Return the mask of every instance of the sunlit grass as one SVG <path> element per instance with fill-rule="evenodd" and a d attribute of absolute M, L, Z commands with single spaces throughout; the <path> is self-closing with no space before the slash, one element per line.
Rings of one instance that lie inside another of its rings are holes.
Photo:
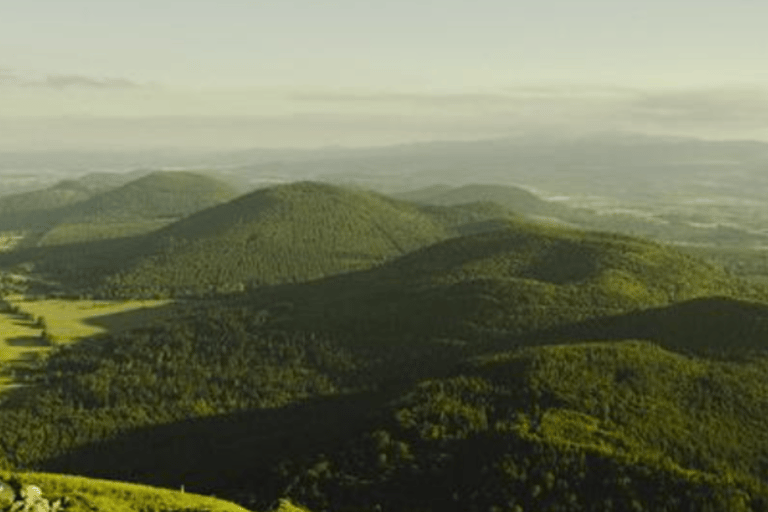
<path fill-rule="evenodd" d="M 231 512 L 247 512 L 247 510 L 233 503 L 211 497 L 136 484 L 64 475 L 41 473 L 14 473 L 0 471 L 0 480 L 16 480 L 22 485 L 37 485 L 46 499 L 51 500 L 67 496 L 72 504 L 66 510 L 73 512 L 85 511 L 108 512 L 161 512 L 184 511 Z"/>
<path fill-rule="evenodd" d="M 155 300 L 105 301 L 52 299 L 32 300 L 20 295 L 5 297 L 7 303 L 19 308 L 20 314 L 0 313 L 0 391 L 15 383 L 9 373 L 1 370 L 3 366 L 9 367 L 21 361 L 40 355 L 44 355 L 55 345 L 65 344 L 111 332 L 120 331 L 149 324 L 164 314 L 160 306 L 167 305 L 169 301 Z M 43 318 L 44 326 L 37 323 L 39 318 Z"/>

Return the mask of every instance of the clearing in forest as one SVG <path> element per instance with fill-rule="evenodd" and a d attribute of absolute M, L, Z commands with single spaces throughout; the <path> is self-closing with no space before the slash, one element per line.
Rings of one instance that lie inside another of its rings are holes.
<path fill-rule="evenodd" d="M 118 301 L 80 300 L 52 299 L 33 300 L 18 295 L 5 297 L 5 301 L 12 306 L 17 306 L 20 313 L 0 312 L 0 391 L 19 383 L 14 382 L 11 371 L 13 367 L 47 353 L 53 345 L 65 344 L 82 339 L 142 326 L 167 315 L 167 308 L 159 307 L 168 304 L 169 300 L 140 300 Z M 42 337 L 44 329 L 47 334 L 48 341 Z M 43 318 L 43 324 L 38 323 L 39 318 Z"/>

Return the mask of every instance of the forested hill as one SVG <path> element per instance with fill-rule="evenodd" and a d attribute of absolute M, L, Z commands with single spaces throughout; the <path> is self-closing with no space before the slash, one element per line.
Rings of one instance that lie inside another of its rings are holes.
<path fill-rule="evenodd" d="M 263 190 L 192 216 L 153 235 L 158 244 L 179 237 L 155 268 L 169 273 L 190 255 L 218 254 L 234 240 L 271 241 L 269 257 L 295 273 L 289 249 L 304 244 L 322 258 L 337 262 L 333 248 L 356 249 L 354 239 L 365 236 L 366 247 L 381 247 L 382 264 L 310 282 L 259 287 L 249 292 L 179 303 L 173 320 L 98 340 L 54 348 L 47 360 L 32 361 L 23 377 L 36 391 L 12 390 L 0 408 L 0 464 L 176 486 L 183 482 L 190 491 L 224 496 L 255 510 L 266 510 L 281 496 L 316 510 L 404 512 L 458 510 L 625 511 L 768 511 L 764 469 L 768 454 L 765 343 L 768 326 L 766 304 L 711 296 L 747 297 L 758 293 L 711 265 L 658 244 L 624 236 L 556 228 L 510 220 L 494 222 L 500 229 L 425 244 L 429 235 L 445 236 L 445 228 L 414 206 L 366 193 L 307 182 Z M 740 360 L 686 353 L 703 342 L 715 352 L 739 338 Z M 368 216 L 390 219 L 388 237 L 373 239 Z M 283 222 L 314 219 L 311 232 Z M 719 323 L 739 328 L 733 335 L 711 327 Z M 329 219 L 346 228 L 325 233 Z M 423 246 L 401 255 L 408 240 Z"/>
<path fill-rule="evenodd" d="M 106 222 L 170 218 L 174 220 L 234 198 L 237 194 L 230 186 L 213 178 L 189 172 L 175 171 L 171 172 L 154 172 L 117 188 L 96 195 L 87 200 L 71 206 L 62 219 L 62 223 Z"/>
<path fill-rule="evenodd" d="M 288 295 L 264 300 L 288 300 L 305 306 L 296 308 L 297 316 L 305 315 L 309 324 L 322 317 L 327 327 L 366 335 L 400 332 L 458 337 L 484 332 L 490 334 L 518 334 L 572 322 L 712 295 L 743 297 L 761 293 L 730 277 L 720 268 L 656 243 L 623 236 L 507 221 L 506 228 L 450 239 L 415 251 L 378 268 L 332 279 L 293 291 L 283 290 Z"/>
<path fill-rule="evenodd" d="M 439 185 L 392 195 L 394 197 L 426 205 L 455 206 L 481 201 L 494 203 L 512 212 L 526 216 L 532 220 L 588 229 L 636 235 L 664 242 L 716 245 L 740 245 L 765 244 L 768 240 L 765 235 L 741 227 L 729 226 L 707 227 L 669 216 L 649 217 L 626 212 L 609 211 L 602 212 L 587 208 L 574 207 L 555 201 L 547 201 L 520 187 L 494 184 L 471 184 L 455 187 Z"/>
<path fill-rule="evenodd" d="M 116 293 L 140 293 L 144 291 L 161 290 L 202 292 L 213 288 L 232 289 L 284 282 L 303 281 L 345 271 L 367 268 L 449 236 L 449 229 L 414 205 L 393 200 L 375 193 L 342 188 L 313 182 L 302 182 L 263 189 L 193 215 L 149 236 L 145 242 L 154 249 L 121 273 L 109 279 L 109 285 Z"/>
<path fill-rule="evenodd" d="M 87 174 L 78 178 L 63 180 L 51 186 L 39 190 L 7 195 L 0 198 L 0 229 L 31 229 L 35 230 L 48 227 L 62 221 L 63 208 L 87 200 L 97 194 L 111 190 L 142 177 L 150 172 L 145 169 L 126 173 L 118 173 L 104 172 Z"/>
<path fill-rule="evenodd" d="M 449 187 L 435 186 L 404 193 L 394 194 L 393 197 L 418 203 L 447 206 L 477 202 L 493 202 L 511 210 L 522 214 L 546 216 L 554 216 L 566 213 L 569 209 L 559 204 L 543 200 L 534 194 L 518 187 L 505 185 L 470 184 L 453 188 Z"/>
<path fill-rule="evenodd" d="M 493 203 L 473 203 L 449 207 L 416 205 L 371 192 L 312 182 L 300 182 L 261 189 L 197 213 L 148 233 L 107 240 L 85 240 L 81 243 L 58 243 L 56 247 L 31 248 L 0 256 L 0 266 L 8 267 L 26 262 L 36 265 L 37 271 L 71 289 L 98 289 L 99 293 L 111 296 L 183 295 L 238 290 L 259 285 L 303 281 L 338 273 L 367 268 L 426 245 L 463 233 L 495 229 L 495 224 L 520 217 Z M 62 224 L 47 234 L 38 245 L 44 245 L 56 236 L 78 235 L 72 231 L 88 225 L 90 232 L 115 226 L 124 227 L 125 223 Z M 159 176 L 148 176 L 143 182 L 156 181 Z M 114 192 L 132 190 L 132 184 Z M 132 223 L 142 227 L 153 221 Z M 123 207 L 111 209 L 117 212 L 130 210 Z M 115 238 L 106 232 L 102 238 Z"/>
<path fill-rule="evenodd" d="M 214 178 L 188 172 L 153 172 L 134 179 L 137 173 L 126 175 L 99 174 L 87 175 L 76 180 L 63 181 L 48 189 L 0 198 L 0 229 L 23 231 L 26 235 L 23 245 L 56 245 L 98 239 L 122 237 L 152 231 L 168 223 L 198 211 L 234 198 L 237 194 L 232 187 Z"/>
<path fill-rule="evenodd" d="M 73 180 L 67 180 L 45 189 L 0 197 L 0 230 L 21 230 L 25 229 L 44 230 L 60 221 L 61 211 L 63 207 L 88 199 L 93 195 L 93 190 L 84 184 Z"/>

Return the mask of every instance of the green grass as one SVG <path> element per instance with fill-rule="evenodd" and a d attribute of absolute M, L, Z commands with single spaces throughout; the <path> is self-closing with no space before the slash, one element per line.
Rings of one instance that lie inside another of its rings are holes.
<path fill-rule="evenodd" d="M 0 471 L 0 480 L 14 481 L 22 485 L 35 485 L 40 488 L 45 498 L 51 501 L 66 496 L 73 502 L 66 510 L 73 512 L 238 512 L 248 512 L 246 509 L 229 502 L 211 497 L 135 484 L 58 474 L 40 473 L 23 473 Z"/>
<path fill-rule="evenodd" d="M 102 335 L 108 332 L 114 333 L 146 326 L 163 317 L 160 307 L 166 305 L 169 301 L 146 301 L 142 300 L 113 302 L 108 301 L 55 299 L 31 300 L 17 295 L 3 298 L 9 306 L 18 308 L 20 315 L 7 311 L 0 313 L 0 366 L 3 370 L 0 374 L 0 393 L 5 387 L 20 383 L 10 377 L 8 370 L 31 358 L 43 357 L 48 354 L 53 346 L 70 344 L 81 339 Z M 37 325 L 37 320 L 42 317 L 45 323 L 46 339 L 42 338 L 43 327 Z"/>

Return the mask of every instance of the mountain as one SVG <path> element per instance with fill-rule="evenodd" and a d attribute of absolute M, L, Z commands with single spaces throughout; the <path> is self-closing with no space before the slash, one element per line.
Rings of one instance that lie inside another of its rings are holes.
<path fill-rule="evenodd" d="M 67 206 L 88 199 L 93 193 L 91 189 L 85 185 L 73 180 L 66 180 L 46 189 L 4 196 L 0 198 L 0 230 L 45 230 L 56 224 L 59 220 L 62 209 Z"/>
<path fill-rule="evenodd" d="M 562 203 L 544 200 L 532 193 L 519 187 L 488 184 L 471 184 L 456 187 L 436 186 L 392 195 L 394 197 L 427 205 L 453 206 L 476 202 L 490 202 L 535 221 L 594 230 L 633 234 L 665 242 L 723 246 L 749 246 L 768 243 L 768 235 L 744 227 L 714 223 L 710 225 L 693 222 L 674 216 L 648 212 L 653 209 L 649 204 L 639 210 L 612 208 L 593 209 L 572 207 Z"/>
<path fill-rule="evenodd" d="M 232 199 L 236 194 L 230 187 L 215 179 L 189 172 L 173 171 L 175 172 L 154 172 L 114 189 L 99 194 L 73 206 L 66 214 L 63 223 L 110 222 L 145 219 L 170 218 L 175 220 L 195 212 Z"/>
<path fill-rule="evenodd" d="M 146 239 L 153 249 L 108 282 L 111 287 L 124 289 L 159 288 L 206 290 L 211 287 L 243 287 L 305 280 L 372 266 L 421 246 L 446 238 L 450 234 L 446 228 L 411 204 L 396 201 L 374 193 L 309 182 L 302 182 L 262 189 L 219 206 L 198 213 L 156 232 Z"/>
<path fill-rule="evenodd" d="M 418 203 L 447 206 L 477 202 L 492 202 L 508 209 L 522 214 L 539 215 L 556 215 L 569 210 L 556 203 L 548 202 L 529 192 L 519 187 L 504 185 L 471 184 L 453 188 L 449 188 L 436 186 L 393 195 L 393 197 Z"/>
<path fill-rule="evenodd" d="M 508 220 L 498 222 L 500 229 L 454 238 L 417 250 L 369 271 L 331 278 L 303 288 L 278 290 L 276 296 L 266 295 L 263 304 L 287 301 L 295 304 L 296 320 L 313 326 L 320 318 L 328 329 L 351 330 L 363 335 L 406 332 L 413 336 L 475 337 L 484 332 L 490 336 L 519 334 L 558 325 L 711 295 L 743 296 L 750 293 L 747 285 L 730 277 L 720 268 L 659 244 L 623 236 L 553 227 Z"/>
<path fill-rule="evenodd" d="M 423 208 L 375 193 L 310 182 L 302 182 L 261 189 L 223 204 L 209 208 L 147 234 L 124 238 L 25 250 L 0 256 L 0 265 L 10 267 L 23 261 L 36 265 L 39 272 L 78 288 L 99 286 L 103 294 L 126 295 L 207 293 L 212 290 L 234 290 L 261 285 L 301 281 L 373 266 L 417 248 L 455 235 L 460 224 L 499 214 L 509 216 L 495 206 L 477 205 L 458 208 Z M 124 206 L 107 212 L 133 211 Z M 125 190 L 130 185 L 114 191 L 109 197 Z M 114 204 L 98 198 L 99 204 Z M 143 193 L 130 197 L 144 198 Z"/>
<path fill-rule="evenodd" d="M 36 245 L 45 246 L 128 236 L 149 232 L 197 211 L 236 197 L 236 192 L 227 185 L 213 178 L 186 172 L 153 172 L 117 187 L 93 193 L 88 197 L 55 210 L 55 216 L 49 229 L 36 239 Z M 78 183 L 88 183 L 95 187 L 104 186 L 103 176 L 91 176 L 83 177 Z M 110 176 L 105 183 L 114 183 Z"/>

